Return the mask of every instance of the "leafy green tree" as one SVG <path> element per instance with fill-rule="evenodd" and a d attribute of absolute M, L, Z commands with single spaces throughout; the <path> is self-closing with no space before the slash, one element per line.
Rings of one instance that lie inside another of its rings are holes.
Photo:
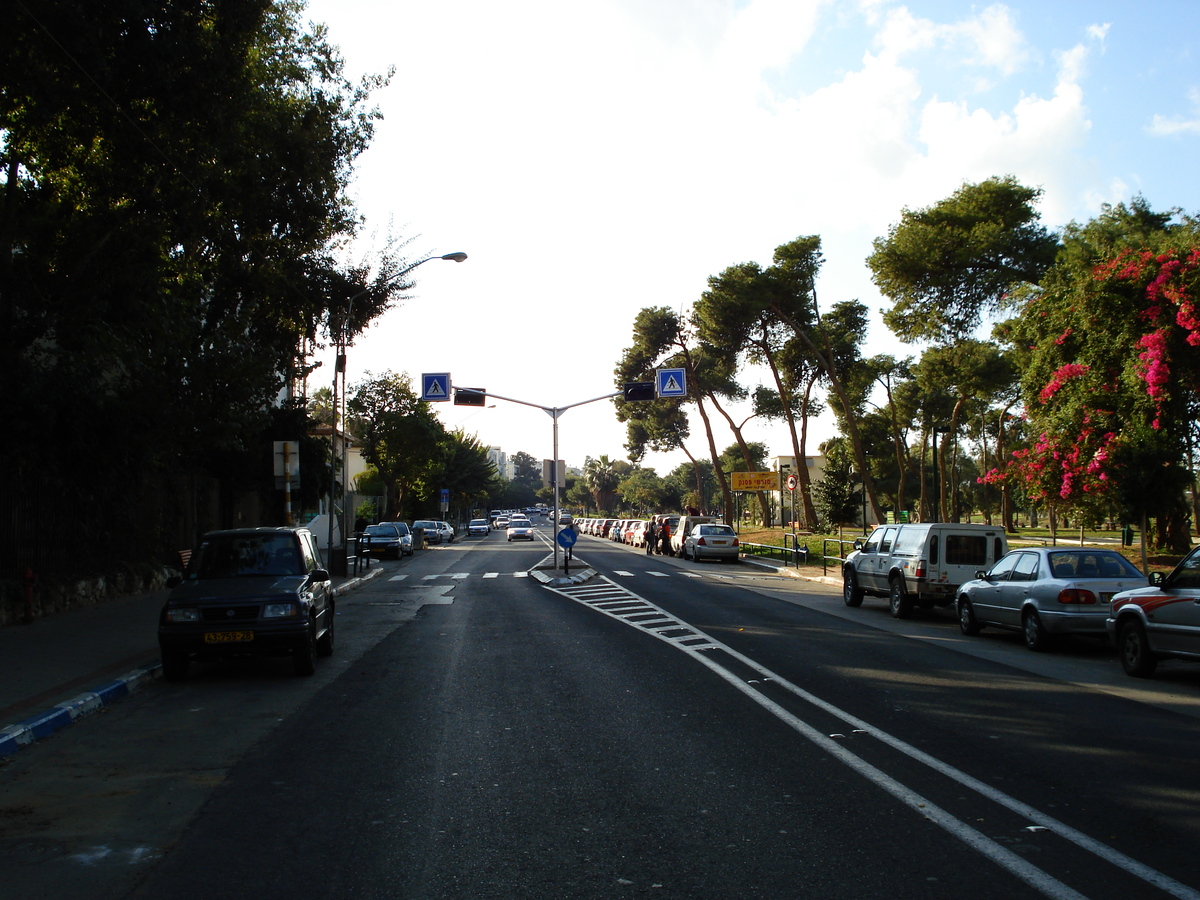
<path fill-rule="evenodd" d="M 436 488 L 430 481 L 443 472 L 445 429 L 426 403 L 417 396 L 407 375 L 389 372 L 376 377 L 367 372 L 367 379 L 355 386 L 348 405 L 362 443 L 363 457 L 377 469 L 387 489 L 387 507 L 385 513 L 389 520 L 403 519 L 406 499 L 413 493 L 424 494 Z"/>
<path fill-rule="evenodd" d="M 357 214 L 344 193 L 355 161 L 372 137 L 376 114 L 366 106 L 368 95 L 387 78 L 351 84 L 322 30 L 305 31 L 295 0 L 210 4 L 44 0 L 8 9 L 0 77 L 0 386 L 26 439 L 0 450 L 0 477 L 19 483 L 37 471 L 50 491 L 68 491 L 82 528 L 119 533 L 124 545 L 146 525 L 113 521 L 146 484 L 171 472 L 226 477 L 226 489 L 243 486 L 237 473 L 255 471 L 271 428 L 269 410 L 294 373 L 298 342 L 319 340 L 329 312 L 353 291 L 354 272 L 343 272 L 333 258 L 334 246 L 357 231 Z M 121 441 L 93 440 L 116 422 L 121 423 Z M 93 475 L 82 482 L 73 474 L 84 457 Z"/>
<path fill-rule="evenodd" d="M 542 464 L 527 452 L 519 451 L 512 455 L 511 460 L 513 467 L 513 481 L 517 484 L 530 489 L 536 492 L 542 485 Z"/>
<path fill-rule="evenodd" d="M 645 513 L 659 510 L 665 495 L 663 481 L 653 469 L 636 467 L 620 481 L 617 491 L 628 508 Z"/>
<path fill-rule="evenodd" d="M 1093 222 L 1066 228 L 1059 258 L 1035 294 L 1028 295 L 1021 316 L 1009 323 L 1013 343 L 1030 349 L 1021 386 L 1034 438 L 1033 445 L 1016 453 L 1012 469 L 1034 500 L 1094 512 L 1113 501 L 1131 517 L 1156 516 L 1158 545 L 1181 553 L 1189 545 L 1183 489 L 1165 490 L 1191 481 L 1187 460 L 1200 386 L 1200 319 L 1195 308 L 1200 294 L 1200 225 L 1195 219 L 1154 212 L 1140 199 L 1129 205 L 1108 206 Z"/>
<path fill-rule="evenodd" d="M 965 184 L 949 198 L 920 211 L 903 210 L 900 222 L 890 228 L 887 237 L 874 239 L 874 251 L 867 261 L 876 285 L 895 305 L 884 315 L 885 324 L 903 340 L 947 343 L 973 331 L 985 314 L 1005 307 L 1015 286 L 1037 283 L 1054 259 L 1058 241 L 1041 225 L 1034 205 L 1043 192 L 1020 185 L 1013 177 L 995 177 L 978 184 Z"/>
<path fill-rule="evenodd" d="M 814 498 L 821 521 L 833 525 L 844 525 L 856 523 L 860 508 L 859 498 L 861 494 L 855 490 L 851 472 L 854 467 L 854 461 L 844 438 L 833 438 L 823 443 L 820 448 L 825 460 L 825 467 L 821 478 L 814 486 Z"/>

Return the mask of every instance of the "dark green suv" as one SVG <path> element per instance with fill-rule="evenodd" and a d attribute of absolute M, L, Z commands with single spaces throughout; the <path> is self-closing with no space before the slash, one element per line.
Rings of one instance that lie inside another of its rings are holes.
<path fill-rule="evenodd" d="M 272 527 L 217 531 L 206 534 L 191 558 L 186 573 L 167 582 L 172 590 L 160 615 L 158 634 L 165 679 L 175 681 L 185 679 L 192 659 L 255 655 L 261 656 L 290 655 L 298 675 L 311 675 L 315 671 L 316 657 L 333 655 L 335 604 L 330 576 L 322 561 L 313 535 L 307 529 Z"/>

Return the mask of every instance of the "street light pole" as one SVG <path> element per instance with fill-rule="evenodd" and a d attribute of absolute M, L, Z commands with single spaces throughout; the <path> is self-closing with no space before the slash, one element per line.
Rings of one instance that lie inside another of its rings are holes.
<path fill-rule="evenodd" d="M 559 546 L 557 541 L 560 515 L 559 496 L 558 420 L 562 413 L 572 408 L 623 395 L 623 390 L 560 407 L 547 407 L 540 404 L 486 392 L 487 398 L 504 400 L 540 409 L 550 415 L 553 421 L 552 436 L 554 495 L 554 523 L 553 527 L 554 541 L 554 570 L 558 570 Z M 477 393 L 464 388 L 457 390 L 461 393 L 473 394 Z"/>
<path fill-rule="evenodd" d="M 342 322 L 337 344 L 338 349 L 333 378 L 331 446 L 330 468 L 331 472 L 327 551 L 330 557 L 325 563 L 332 565 L 335 502 L 337 481 L 336 455 L 335 451 L 339 416 L 344 420 L 347 332 L 354 302 L 374 290 L 385 287 L 427 262 L 437 259 L 461 262 L 468 258 L 465 252 L 457 251 L 448 254 L 431 256 L 414 263 L 388 278 L 381 284 L 363 290 L 351 296 L 347 302 L 346 316 Z M 343 491 L 348 480 L 348 463 L 347 440 L 344 436 L 341 442 L 343 454 Z M 341 530 L 342 545 L 347 544 L 344 526 Z M 339 405 L 339 373 L 341 377 L 341 400 Z"/>

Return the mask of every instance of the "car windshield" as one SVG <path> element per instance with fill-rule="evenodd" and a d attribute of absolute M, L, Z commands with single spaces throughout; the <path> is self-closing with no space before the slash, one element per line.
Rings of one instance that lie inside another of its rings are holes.
<path fill-rule="evenodd" d="M 730 526 L 722 525 L 702 525 L 699 532 L 703 535 L 729 535 L 734 534 L 734 530 Z"/>
<path fill-rule="evenodd" d="M 396 529 L 399 534 L 403 536 L 409 534 L 409 530 L 406 523 L 394 523 L 393 525 Z"/>
<path fill-rule="evenodd" d="M 437 530 L 437 523 L 432 521 L 419 520 L 414 522 L 413 527 L 416 528 L 422 528 L 426 530 Z"/>
<path fill-rule="evenodd" d="M 269 534 L 239 534 L 210 536 L 201 544 L 196 572 L 199 579 L 217 579 L 249 576 L 304 575 L 295 541 L 290 534 Z"/>
<path fill-rule="evenodd" d="M 475 526 L 482 526 L 488 524 L 484 520 L 480 519 L 471 520 L 470 525 Z"/>
<path fill-rule="evenodd" d="M 512 522 L 509 527 L 511 529 L 519 529 L 531 527 L 529 523 L 525 522 Z"/>
<path fill-rule="evenodd" d="M 393 526 L 387 525 L 373 525 L 368 526 L 365 533 L 375 537 L 396 538 L 397 532 Z"/>

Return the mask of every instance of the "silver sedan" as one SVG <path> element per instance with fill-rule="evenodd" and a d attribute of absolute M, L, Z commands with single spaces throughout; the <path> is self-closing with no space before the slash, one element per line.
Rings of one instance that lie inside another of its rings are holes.
<path fill-rule="evenodd" d="M 717 559 L 738 560 L 740 551 L 738 536 L 732 527 L 722 524 L 697 524 L 683 540 L 683 557 L 699 561 L 706 558 Z"/>
<path fill-rule="evenodd" d="M 1033 650 L 1047 649 L 1058 634 L 1077 634 L 1104 637 L 1112 596 L 1121 591 L 1146 585 L 1146 577 L 1121 554 L 1113 550 L 1090 548 L 1023 548 L 1009 553 L 974 580 L 966 582 L 959 588 L 956 605 L 960 629 L 964 634 L 975 635 L 985 625 L 1021 631 L 1027 647 Z"/>

